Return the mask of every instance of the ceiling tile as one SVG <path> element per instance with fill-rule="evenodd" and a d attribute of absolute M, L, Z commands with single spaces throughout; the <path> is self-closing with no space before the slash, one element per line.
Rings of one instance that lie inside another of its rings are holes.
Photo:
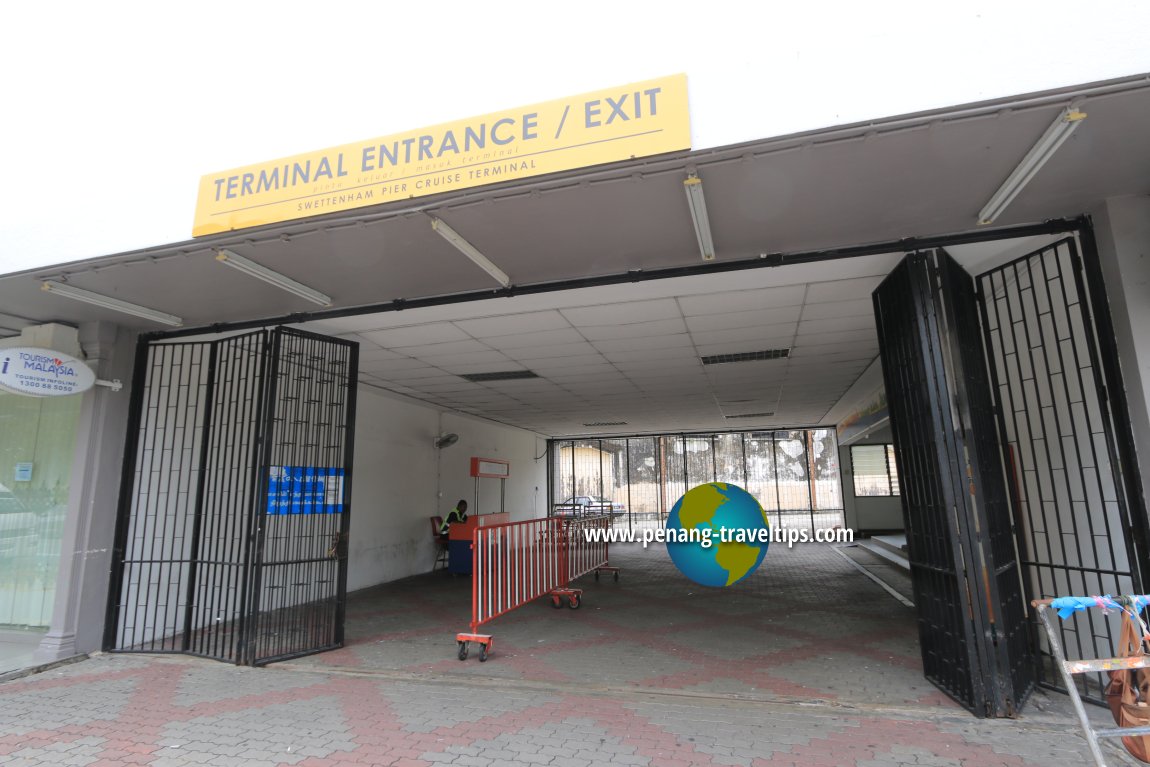
<path fill-rule="evenodd" d="M 744 350 L 748 352 L 779 348 L 788 348 L 795 336 L 795 324 L 787 326 L 768 326 L 760 328 L 747 327 L 735 329 L 691 333 L 691 339 L 700 347 L 707 345 L 735 342 L 743 342 Z"/>
<path fill-rule="evenodd" d="M 788 324 L 792 326 L 798 321 L 803 310 L 800 305 L 747 311 L 727 312 L 688 317 L 686 321 L 688 328 L 693 332 L 716 331 L 737 328 L 753 328 L 773 325 Z"/>
<path fill-rule="evenodd" d="M 523 361 L 529 365 L 531 360 L 566 357 L 571 357 L 581 355 L 597 355 L 598 351 L 586 341 L 575 343 L 537 346 L 509 349 L 505 353 L 512 359 Z"/>
<path fill-rule="evenodd" d="M 606 352 L 601 356 L 612 363 L 633 361 L 678 359 L 683 360 L 698 360 L 693 348 L 678 346 L 667 348 L 652 348 L 634 349 Z"/>
<path fill-rule="evenodd" d="M 492 348 L 476 340 L 469 339 L 457 341 L 427 344 L 413 346 L 395 347 L 395 350 L 411 357 L 422 359 L 432 357 L 440 357 L 471 352 L 490 352 Z"/>
<path fill-rule="evenodd" d="M 817 345 L 810 345 L 801 340 L 796 342 L 790 353 L 791 358 L 809 357 L 863 349 L 867 350 L 872 358 L 878 355 L 877 338 L 874 343 L 860 342 Z"/>
<path fill-rule="evenodd" d="M 682 318 L 627 324 L 582 327 L 580 331 L 585 338 L 591 341 L 626 338 L 635 338 L 679 334 L 686 332 L 687 328 Z"/>
<path fill-rule="evenodd" d="M 457 341 L 468 340 L 468 335 L 447 321 L 389 329 L 369 331 L 362 334 L 371 341 L 382 347 L 390 348 Z"/>
<path fill-rule="evenodd" d="M 768 309 L 776 307 L 801 305 L 804 299 L 805 285 L 799 285 L 750 290 L 743 290 L 682 297 L 678 299 L 684 315 L 691 316 Z"/>
<path fill-rule="evenodd" d="M 869 299 L 873 291 L 885 278 L 881 276 L 870 277 L 814 283 L 809 286 L 806 303 L 811 304 L 824 302 L 845 301 L 855 301 Z"/>
<path fill-rule="evenodd" d="M 557 311 L 552 310 L 464 320 L 457 320 L 454 324 L 470 335 L 478 338 L 517 334 L 532 331 L 544 331 L 571 327 L 569 322 Z"/>
<path fill-rule="evenodd" d="M 400 357 L 392 359 L 376 361 L 365 367 L 378 375 L 385 376 L 394 371 L 419 369 L 430 367 L 428 362 L 407 357 Z"/>
<path fill-rule="evenodd" d="M 877 344 L 877 332 L 873 329 L 826 333 L 801 333 L 795 341 L 795 346 L 818 346 L 830 344 L 840 344 L 854 342 L 861 342 L 873 344 Z"/>
<path fill-rule="evenodd" d="M 460 365 L 475 364 L 503 364 L 509 369 L 518 369 L 520 366 L 498 351 L 487 350 L 437 356 L 428 355 L 420 357 L 429 364 L 446 368 L 449 366 L 456 367 Z"/>
<path fill-rule="evenodd" d="M 861 316 L 806 320 L 799 323 L 799 335 L 804 335 L 850 331 L 854 331 L 875 327 L 875 321 L 873 315 L 865 315 Z"/>
<path fill-rule="evenodd" d="M 423 367 L 403 369 L 401 370 L 388 370 L 382 371 L 377 374 L 381 379 L 389 381 L 409 381 L 409 380 L 443 376 L 443 370 L 430 366 L 423 366 Z"/>
<path fill-rule="evenodd" d="M 874 317 L 873 302 L 869 296 L 865 299 L 809 304 L 803 308 L 802 316 L 804 320 L 819 319 L 827 319 L 841 317 L 858 317 L 865 316 Z"/>
<path fill-rule="evenodd" d="M 647 338 L 619 339 L 611 339 L 594 342 L 593 346 L 603 352 L 623 352 L 639 350 L 678 348 L 689 349 L 693 346 L 688 335 L 684 333 L 680 334 Z"/>
<path fill-rule="evenodd" d="M 674 299 L 662 299 L 651 301 L 629 302 L 563 309 L 562 313 L 574 326 L 581 327 L 627 324 L 677 318 L 681 316 Z"/>
<path fill-rule="evenodd" d="M 577 343 L 584 340 L 582 335 L 576 330 L 571 328 L 531 332 L 487 338 L 485 342 L 492 347 L 501 350 L 513 350 L 528 347 L 553 346 Z"/>
<path fill-rule="evenodd" d="M 530 365 L 533 370 L 542 374 L 546 371 L 559 371 L 586 366 L 609 367 L 606 359 L 599 353 L 592 354 L 536 359 L 531 361 Z"/>
<path fill-rule="evenodd" d="M 361 365 L 365 362 L 371 362 L 379 360 L 396 359 L 403 358 L 405 355 L 392 351 L 376 347 L 372 344 L 370 347 L 361 345 L 359 357 Z"/>

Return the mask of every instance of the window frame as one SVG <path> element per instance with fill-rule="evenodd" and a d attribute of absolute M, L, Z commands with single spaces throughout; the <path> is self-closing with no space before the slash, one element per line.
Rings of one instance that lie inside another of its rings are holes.
<path fill-rule="evenodd" d="M 849 446 L 850 450 L 852 485 L 853 494 L 857 498 L 882 498 L 899 497 L 901 493 L 901 485 L 895 460 L 894 447 L 892 443 L 871 443 Z M 868 472 L 861 476 L 871 478 L 876 487 L 877 491 L 873 492 L 860 492 L 859 479 L 860 475 L 856 468 L 857 464 L 855 450 L 859 448 L 866 449 L 882 449 L 886 473 L 882 474 Z M 882 492 L 879 480 L 885 476 L 886 491 Z"/>

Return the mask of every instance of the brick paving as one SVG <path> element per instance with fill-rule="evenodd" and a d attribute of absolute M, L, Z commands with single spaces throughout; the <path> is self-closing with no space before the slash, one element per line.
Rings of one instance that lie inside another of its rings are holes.
<path fill-rule="evenodd" d="M 455 660 L 453 635 L 468 622 L 469 583 L 437 572 L 352 595 L 347 648 L 259 670 L 176 656 L 106 655 L 0 685 L 0 765 L 218 765 L 323 767 L 327 765 L 601 765 L 799 767 L 928 765 L 958 767 L 1086 765 L 1087 753 L 1062 697 L 1039 693 L 1017 720 L 976 720 L 921 678 L 913 614 L 824 546 L 772 550 L 760 572 L 731 588 L 714 591 L 694 585 L 679 575 L 661 552 L 619 550 L 614 557 L 624 568 L 621 582 L 585 580 L 585 605 L 578 611 L 533 604 L 490 623 L 496 644 L 489 662 Z M 1135 763 L 1111 750 L 1111 764 Z"/>

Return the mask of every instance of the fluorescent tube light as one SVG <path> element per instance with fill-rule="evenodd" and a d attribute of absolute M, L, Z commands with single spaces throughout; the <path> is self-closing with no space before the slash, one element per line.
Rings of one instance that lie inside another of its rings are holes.
<path fill-rule="evenodd" d="M 44 281 L 41 286 L 42 290 L 53 294 L 160 323 L 173 326 L 183 326 L 183 319 L 177 316 L 162 312 L 82 289 L 66 284 L 53 281 Z"/>
<path fill-rule="evenodd" d="M 978 222 L 982 225 L 991 224 L 1009 205 L 1019 193 L 1088 115 L 1069 106 L 1057 118 L 995 193 L 979 213 Z"/>
<path fill-rule="evenodd" d="M 438 218 L 430 216 L 432 229 L 466 256 L 474 263 L 486 272 L 504 287 L 508 287 L 510 283 L 509 276 L 448 225 Z"/>
<path fill-rule="evenodd" d="M 328 296 L 275 271 L 254 262 L 227 249 L 222 249 L 217 252 L 216 260 L 260 280 L 307 300 L 325 307 L 330 307 L 334 301 Z"/>
<path fill-rule="evenodd" d="M 715 260 L 715 251 L 706 206 L 701 179 L 692 171 L 684 182 L 684 186 L 701 255 L 704 261 Z"/>

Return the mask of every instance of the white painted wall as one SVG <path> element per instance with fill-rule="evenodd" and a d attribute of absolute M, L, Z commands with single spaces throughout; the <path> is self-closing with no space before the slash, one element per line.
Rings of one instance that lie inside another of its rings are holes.
<path fill-rule="evenodd" d="M 530 432 L 417 404 L 362 385 L 359 390 L 352 492 L 348 590 L 355 590 L 431 570 L 435 553 L 429 518 L 434 515 L 444 516 L 461 497 L 473 505 L 474 481 L 469 475 L 471 456 L 509 460 L 511 476 L 506 485 L 506 509 L 515 521 L 545 515 L 546 475 L 545 438 Z M 480 510 L 485 513 L 498 510 L 499 480 L 484 479 L 482 484 Z M 434 438 L 448 432 L 459 434 L 459 442 L 443 449 L 434 448 Z"/>
<path fill-rule="evenodd" d="M 1122 369 L 1144 488 L 1150 477 L 1150 332 L 1150 255 L 1150 196 L 1140 195 L 1109 200 L 1093 213 L 1096 235 Z"/>

